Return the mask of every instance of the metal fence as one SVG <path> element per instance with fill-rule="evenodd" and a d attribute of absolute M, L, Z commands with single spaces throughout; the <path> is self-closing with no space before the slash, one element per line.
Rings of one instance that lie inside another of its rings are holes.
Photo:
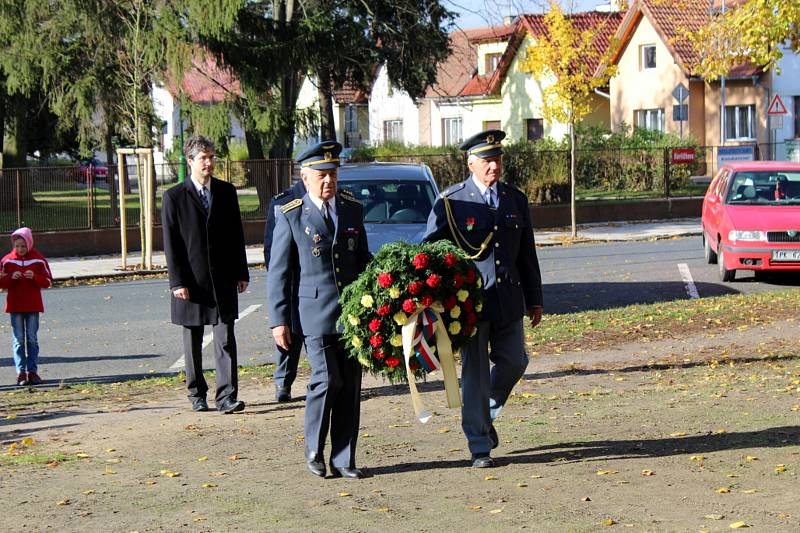
<path fill-rule="evenodd" d="M 53 166 L 12 169 L 0 169 L 0 233 L 6 233 L 23 224 L 37 231 L 93 229 L 119 227 L 117 167 Z M 716 173 L 720 147 L 695 147 L 696 159 L 692 164 L 672 164 L 671 147 L 577 150 L 577 199 L 590 201 L 602 199 L 702 195 L 706 184 L 692 177 L 712 176 Z M 559 203 L 569 201 L 570 154 L 568 150 L 537 151 L 512 146 L 505 150 L 503 179 L 520 187 L 533 203 Z M 237 161 L 218 160 L 215 176 L 236 185 L 243 220 L 263 220 L 271 197 L 289 186 L 295 169 L 293 161 L 288 159 Z M 462 180 L 468 172 L 465 158 L 460 154 L 381 156 L 379 160 L 424 163 L 430 167 L 440 189 Z M 131 226 L 139 225 L 139 174 L 144 171 L 133 164 L 128 166 L 125 196 L 126 219 Z M 163 163 L 155 166 L 156 186 L 156 224 L 160 223 L 160 205 L 163 192 L 178 182 L 178 163 Z M 786 153 L 783 144 L 752 145 L 754 159 L 769 159 L 776 153 Z"/>
<path fill-rule="evenodd" d="M 119 227 L 119 181 L 116 167 L 53 166 L 7 169 L 0 169 L 0 233 L 7 233 L 20 226 L 29 226 L 35 231 L 76 230 Z M 287 159 L 245 161 L 218 161 L 215 173 L 216 177 L 232 183 L 236 186 L 243 220 L 264 219 L 270 198 L 290 185 L 294 161 Z M 139 225 L 140 209 L 139 175 L 144 175 L 144 169 L 133 164 L 126 167 L 125 207 L 128 224 L 134 226 Z M 156 196 L 156 223 L 160 224 L 160 209 L 163 192 L 178 183 L 178 163 L 155 164 Z"/>

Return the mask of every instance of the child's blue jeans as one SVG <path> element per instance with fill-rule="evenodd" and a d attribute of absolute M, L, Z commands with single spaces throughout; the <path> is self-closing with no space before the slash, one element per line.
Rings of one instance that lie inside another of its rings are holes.
<path fill-rule="evenodd" d="M 37 368 L 39 349 L 38 339 L 39 319 L 39 312 L 33 312 L 15 313 L 10 313 L 13 340 L 12 343 L 14 360 L 17 373 L 26 372 L 37 372 Z"/>

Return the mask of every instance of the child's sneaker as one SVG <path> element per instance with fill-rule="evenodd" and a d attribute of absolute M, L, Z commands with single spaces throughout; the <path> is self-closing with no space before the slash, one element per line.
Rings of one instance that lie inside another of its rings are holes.
<path fill-rule="evenodd" d="M 42 383 L 42 380 L 39 375 L 35 372 L 28 372 L 27 375 L 27 384 L 30 385 L 37 385 Z"/>
<path fill-rule="evenodd" d="M 17 374 L 17 385 L 20 386 L 26 386 L 28 383 L 28 376 L 26 372 L 21 372 Z"/>

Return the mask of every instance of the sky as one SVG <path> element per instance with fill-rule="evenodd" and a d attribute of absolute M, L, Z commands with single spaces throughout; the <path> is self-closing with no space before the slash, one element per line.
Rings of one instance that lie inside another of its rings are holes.
<path fill-rule="evenodd" d="M 502 23 L 504 16 L 522 13 L 529 13 L 546 12 L 549 5 L 549 0 L 443 0 L 444 6 L 458 14 L 457 25 L 461 28 L 470 28 Z M 568 12 L 593 10 L 597 5 L 607 4 L 609 0 L 558 0 L 562 7 Z"/>

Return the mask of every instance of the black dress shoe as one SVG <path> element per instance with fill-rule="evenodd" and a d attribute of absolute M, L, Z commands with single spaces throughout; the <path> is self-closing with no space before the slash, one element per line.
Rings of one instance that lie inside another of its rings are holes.
<path fill-rule="evenodd" d="M 306 456 L 307 466 L 310 472 L 315 475 L 319 477 L 325 477 L 326 473 L 326 469 L 324 459 L 321 455 L 319 455 L 314 452 L 308 452 Z"/>
<path fill-rule="evenodd" d="M 490 431 L 489 436 L 491 440 L 492 444 L 492 449 L 496 449 L 498 447 L 499 443 L 499 438 L 497 433 L 493 425 L 494 424 L 490 425 Z"/>
<path fill-rule="evenodd" d="M 472 454 L 472 466 L 476 468 L 491 468 L 495 466 L 494 461 L 488 453 L 483 454 Z"/>
<path fill-rule="evenodd" d="M 204 412 L 209 410 L 207 402 L 205 398 L 192 398 L 191 400 L 192 410 L 196 412 Z"/>
<path fill-rule="evenodd" d="M 290 390 L 288 387 L 276 387 L 276 401 L 279 403 L 285 403 L 290 402 L 292 398 Z"/>
<path fill-rule="evenodd" d="M 227 398 L 221 402 L 217 404 L 218 411 L 224 414 L 229 414 L 243 411 L 245 408 L 245 404 L 243 401 Z"/>
<path fill-rule="evenodd" d="M 331 473 L 334 478 L 342 477 L 352 479 L 360 479 L 365 477 L 365 473 L 361 470 L 357 468 L 353 467 L 336 467 L 331 464 Z"/>

